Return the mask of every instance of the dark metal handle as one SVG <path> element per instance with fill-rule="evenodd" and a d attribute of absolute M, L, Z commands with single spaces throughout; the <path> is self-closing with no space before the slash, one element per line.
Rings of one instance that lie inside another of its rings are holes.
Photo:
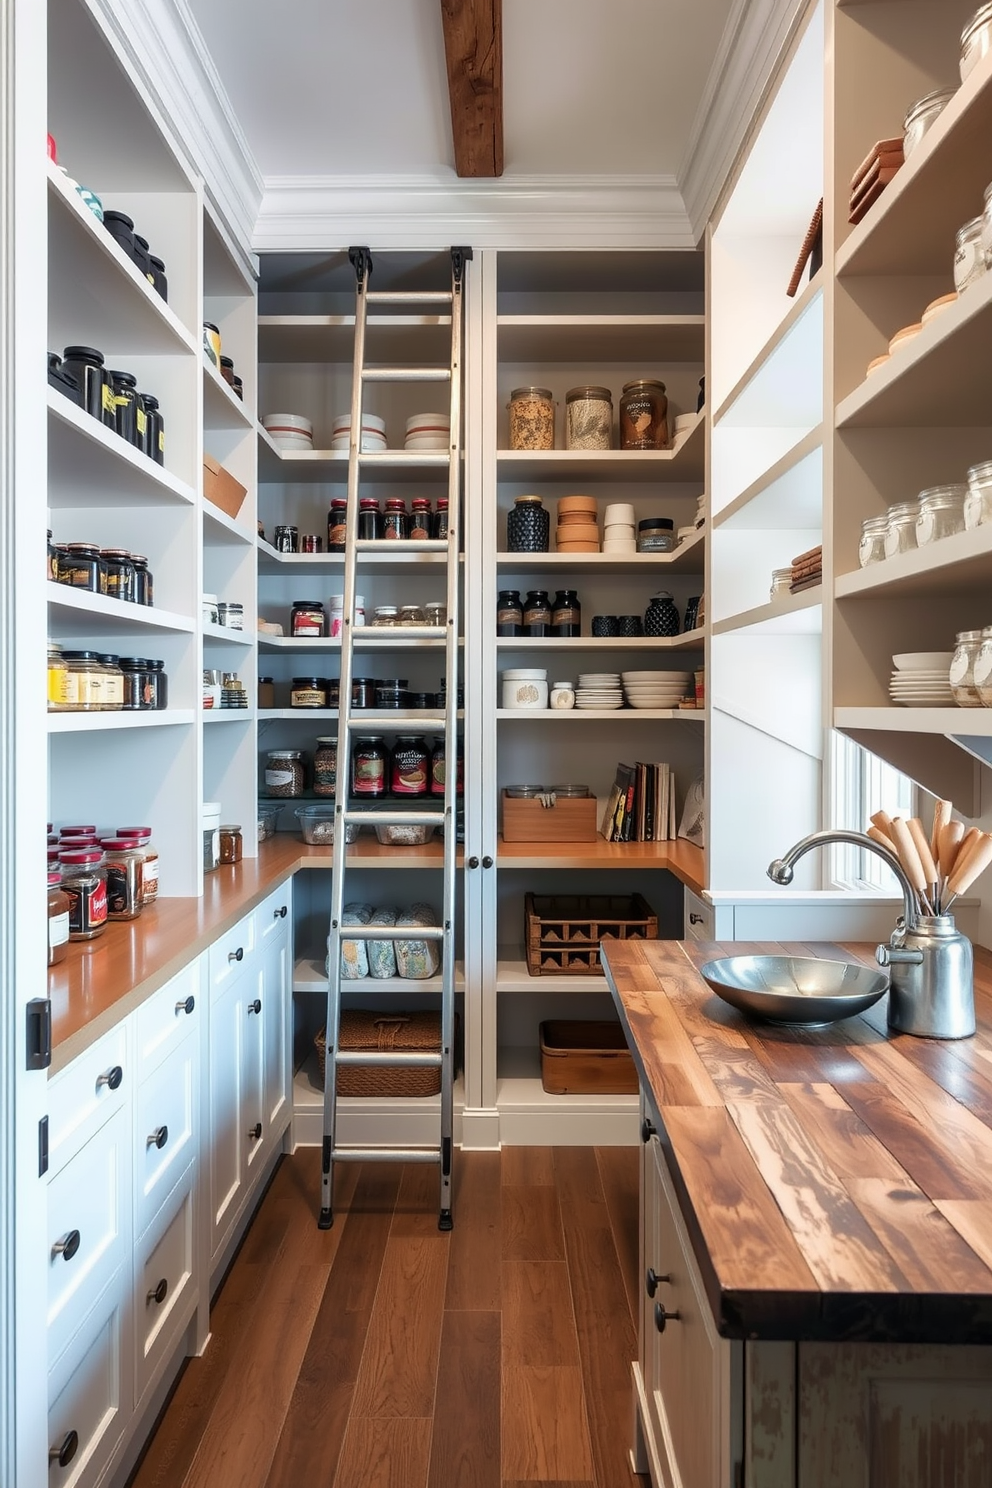
<path fill-rule="evenodd" d="M 483 869 L 490 869 L 493 865 L 494 859 L 489 855 L 483 857 L 482 864 Z"/>
<path fill-rule="evenodd" d="M 160 1305 L 165 1299 L 167 1294 L 168 1288 L 167 1280 L 163 1277 L 157 1284 L 154 1289 L 149 1291 L 146 1295 L 146 1304 L 150 1305 L 153 1303 Z"/>
<path fill-rule="evenodd" d="M 71 1463 L 77 1451 L 79 1442 L 78 1433 L 74 1430 L 70 1430 L 66 1435 L 60 1445 L 50 1448 L 49 1455 L 50 1463 L 57 1462 L 60 1467 L 66 1467 Z"/>
<path fill-rule="evenodd" d="M 654 1319 L 656 1328 L 659 1333 L 664 1333 L 668 1320 L 680 1320 L 680 1314 L 678 1310 L 672 1311 L 666 1311 L 662 1303 L 657 1302 L 654 1308 Z"/>
<path fill-rule="evenodd" d="M 73 1228 L 52 1245 L 51 1252 L 53 1257 L 60 1254 L 66 1262 L 71 1261 L 78 1251 L 81 1239 L 80 1232 Z"/>
<path fill-rule="evenodd" d="M 158 1150 L 162 1150 L 168 1141 L 168 1129 L 167 1125 L 163 1125 L 156 1128 L 146 1139 L 146 1147 L 155 1146 Z"/>
<path fill-rule="evenodd" d="M 96 1083 L 98 1088 L 104 1084 L 112 1091 L 116 1091 L 121 1085 L 123 1078 L 123 1070 L 121 1066 L 115 1065 L 108 1071 L 98 1076 Z"/>
<path fill-rule="evenodd" d="M 262 1006 L 260 998 L 256 998 L 247 1004 L 247 1014 L 260 1014 Z"/>
<path fill-rule="evenodd" d="M 195 1005 L 195 1000 L 193 995 L 189 995 L 185 1000 L 178 1001 L 175 1005 L 175 1010 L 176 1014 L 183 1013 L 190 1015 L 194 1011 Z"/>
<path fill-rule="evenodd" d="M 253 1127 L 249 1128 L 247 1135 L 250 1140 L 259 1140 L 262 1135 L 262 1124 L 259 1120 Z"/>
<path fill-rule="evenodd" d="M 658 1274 L 653 1268 L 649 1267 L 646 1273 L 645 1289 L 649 1298 L 654 1298 L 659 1284 L 664 1283 L 671 1283 L 671 1274 Z"/>
<path fill-rule="evenodd" d="M 641 1139 L 643 1143 L 649 1142 L 650 1138 L 657 1134 L 656 1128 L 649 1118 L 645 1117 L 642 1121 L 640 1131 Z"/>
<path fill-rule="evenodd" d="M 689 918 L 690 924 L 703 924 L 703 916 L 690 911 Z"/>
<path fill-rule="evenodd" d="M 283 919 L 286 917 L 288 910 L 288 906 L 284 905 L 274 911 L 274 918 Z"/>
<path fill-rule="evenodd" d="M 473 856 L 468 859 L 467 864 L 468 868 L 473 870 L 479 868 L 479 859 L 477 856 Z"/>
<path fill-rule="evenodd" d="M 228 957 L 229 963 L 233 961 L 240 962 L 244 959 L 244 951 L 243 947 L 239 947 L 236 951 L 229 952 Z"/>

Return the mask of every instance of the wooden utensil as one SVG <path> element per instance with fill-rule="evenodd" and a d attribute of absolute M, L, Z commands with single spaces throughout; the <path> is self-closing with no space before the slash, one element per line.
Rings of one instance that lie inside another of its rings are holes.
<path fill-rule="evenodd" d="M 891 823 L 893 836 L 898 856 L 911 884 L 921 896 L 925 897 L 929 887 L 918 852 L 906 822 L 901 818 L 894 818 Z"/>
<path fill-rule="evenodd" d="M 938 837 L 938 865 L 942 876 L 947 877 L 952 870 L 959 846 L 965 834 L 964 823 L 952 819 L 941 828 Z"/>
<path fill-rule="evenodd" d="M 920 821 L 916 817 L 908 819 L 906 823 L 918 853 L 925 878 L 929 887 L 935 890 L 938 883 L 938 871 L 931 852 L 930 847 Z"/>
<path fill-rule="evenodd" d="M 966 860 L 974 845 L 982 835 L 981 831 L 974 826 L 966 830 L 959 844 L 953 862 L 944 870 L 949 880 Z"/>
<path fill-rule="evenodd" d="M 971 849 L 955 868 L 948 885 L 952 899 L 967 890 L 982 871 L 992 864 L 992 834 L 979 833 L 977 839 L 972 845 Z"/>
<path fill-rule="evenodd" d="M 941 828 L 951 821 L 953 806 L 949 800 L 936 800 L 934 808 L 933 823 L 930 840 L 931 853 L 936 861 L 938 857 L 938 850 L 939 836 Z"/>
<path fill-rule="evenodd" d="M 892 839 L 885 834 L 882 830 L 872 824 L 867 830 L 866 835 L 887 850 L 890 856 L 897 857 Z"/>
<path fill-rule="evenodd" d="M 885 812 L 880 810 L 871 815 L 870 820 L 874 827 L 890 840 L 890 843 L 894 841 L 892 834 L 892 818 Z"/>

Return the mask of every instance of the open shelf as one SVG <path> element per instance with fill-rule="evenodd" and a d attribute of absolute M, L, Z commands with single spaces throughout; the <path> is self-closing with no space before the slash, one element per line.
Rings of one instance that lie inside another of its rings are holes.
<path fill-rule="evenodd" d="M 384 979 L 370 977 L 341 982 L 343 995 L 358 994 L 393 993 L 409 996 L 413 994 L 428 993 L 440 994 L 442 987 L 442 977 L 438 975 L 422 980 L 415 980 L 397 977 Z M 328 987 L 328 978 L 324 969 L 325 958 L 323 954 L 317 956 L 300 958 L 295 961 L 293 975 L 293 991 L 326 994 Z M 464 966 L 456 961 L 455 974 L 455 986 L 458 991 L 464 990 Z"/>
<path fill-rule="evenodd" d="M 263 539 L 257 539 L 259 574 L 302 575 L 332 573 L 343 575 L 344 553 L 281 553 Z M 409 576 L 411 572 L 426 568 L 447 568 L 447 555 L 445 551 L 432 550 L 423 552 L 391 552 L 389 543 L 384 541 L 382 545 L 382 553 L 364 551 L 356 554 L 360 572 L 388 576 Z M 459 561 L 463 562 L 463 555 L 459 555 Z"/>
<path fill-rule="evenodd" d="M 313 449 L 284 451 L 279 449 L 259 425 L 259 462 L 258 477 L 261 482 L 314 482 L 318 483 L 343 482 L 347 481 L 349 454 L 348 450 Z M 391 483 L 408 481 L 422 483 L 433 480 L 446 481 L 450 461 L 447 451 L 411 452 L 401 449 L 388 449 L 384 451 L 362 452 L 360 460 L 365 482 L 374 481 L 379 473 Z"/>
<path fill-rule="evenodd" d="M 382 845 L 372 832 L 363 829 L 358 839 L 346 849 L 346 862 L 350 867 L 375 869 L 426 868 L 439 870 L 443 868 L 444 840 L 436 836 L 421 846 Z M 333 844 L 304 844 L 298 835 L 295 840 L 300 843 L 300 852 L 313 867 L 332 867 L 334 858 Z M 302 798 L 269 798 L 260 793 L 258 797 L 259 806 L 272 807 L 295 807 L 315 800 L 311 793 Z M 457 848 L 456 860 L 459 868 L 463 865 L 463 849 L 460 843 Z M 331 798 L 321 798 L 321 804 L 332 804 Z M 278 837 L 283 840 L 288 834 L 279 832 Z"/>
<path fill-rule="evenodd" d="M 959 592 L 964 589 L 987 589 L 992 582 L 992 526 L 987 525 L 955 534 L 923 547 L 910 550 L 853 572 L 838 576 L 835 581 L 835 594 L 838 599 L 866 595 L 887 597 Z"/>
<path fill-rule="evenodd" d="M 698 627 L 691 631 L 675 637 L 551 637 L 497 637 L 496 644 L 498 650 L 583 651 L 677 651 L 703 648 L 705 638 L 705 628 Z"/>
<path fill-rule="evenodd" d="M 252 546 L 255 542 L 255 535 L 241 527 L 236 520 L 205 499 L 202 506 L 204 543 L 210 546 Z"/>
<path fill-rule="evenodd" d="M 702 893 L 704 885 L 704 854 L 695 845 L 681 838 L 668 841 L 623 843 L 607 842 L 601 836 L 587 843 L 523 842 L 505 843 L 501 836 L 498 840 L 497 858 L 498 868 L 529 869 L 605 869 L 609 870 L 638 869 L 668 870 L 697 893 Z"/>
<path fill-rule="evenodd" d="M 203 724 L 240 723 L 255 722 L 255 711 L 250 708 L 217 708 L 200 710 Z"/>
<path fill-rule="evenodd" d="M 753 427 L 813 427 L 822 421 L 822 379 L 824 328 L 822 282 L 810 286 L 812 293 L 805 293 L 784 319 L 774 336 L 735 385 L 714 416 L 714 429 Z"/>
<path fill-rule="evenodd" d="M 54 509 L 90 507 L 177 506 L 194 505 L 197 492 L 53 388 L 47 388 L 48 432 L 49 505 Z"/>
<path fill-rule="evenodd" d="M 222 430 L 245 431 L 254 426 L 254 420 L 243 403 L 209 360 L 204 357 L 202 361 L 203 375 L 203 414 L 205 431 Z"/>
<path fill-rule="evenodd" d="M 259 709 L 258 714 L 259 723 L 271 720 L 309 721 L 320 721 L 337 720 L 339 716 L 337 708 L 290 708 Z M 442 710 L 392 709 L 389 716 L 391 720 L 415 725 L 427 718 L 437 718 Z M 458 710 L 456 717 L 460 722 L 464 717 L 464 710 Z M 353 717 L 361 710 L 353 710 Z"/>
<path fill-rule="evenodd" d="M 355 314 L 258 315 L 258 356 L 261 363 L 350 363 L 354 352 Z M 411 314 L 367 314 L 367 362 L 387 362 L 392 365 L 425 365 L 438 360 L 447 365 L 451 346 L 450 315 Z"/>
<path fill-rule="evenodd" d="M 496 321 L 500 361 L 515 363 L 561 361 L 583 364 L 602 362 L 645 361 L 702 362 L 705 354 L 705 317 L 700 315 L 499 315 Z"/>
<path fill-rule="evenodd" d="M 776 327 L 752 360 L 714 414 L 714 424 L 721 422 L 745 392 L 769 366 L 782 348 L 788 343 L 792 334 L 815 300 L 822 295 L 824 276 L 822 268 L 805 286 L 797 296 Z M 801 338 L 800 359 L 805 356 L 806 335 L 814 329 L 812 323 L 805 328 Z M 791 368 L 795 358 L 783 358 Z"/>
<path fill-rule="evenodd" d="M 403 627 L 381 627 L 382 638 L 375 637 L 371 641 L 359 630 L 374 631 L 376 627 L 356 628 L 354 646 L 355 651 L 396 650 L 444 650 L 445 642 L 443 631 L 428 637 L 403 634 Z M 342 646 L 339 638 L 276 636 L 260 633 L 258 637 L 259 651 L 322 652 L 339 652 Z M 459 638 L 459 647 L 465 643 Z"/>
<path fill-rule="evenodd" d="M 736 633 L 744 630 L 765 634 L 818 634 L 822 628 L 822 585 L 816 585 L 797 594 L 784 595 L 768 603 L 714 622 L 712 632 L 714 636 Z"/>
<path fill-rule="evenodd" d="M 702 709 L 635 709 L 628 706 L 622 706 L 616 709 L 608 710 L 575 708 L 563 710 L 550 708 L 542 710 L 496 709 L 496 721 L 538 723 L 552 720 L 579 719 L 594 721 L 613 720 L 631 722 L 667 720 L 686 720 L 703 724 L 704 714 Z"/>
<path fill-rule="evenodd" d="M 834 726 L 846 730 L 858 729 L 941 735 L 947 737 L 971 736 L 992 739 L 992 709 L 978 708 L 906 708 L 885 705 L 878 707 L 843 707 L 834 709 Z"/>
<path fill-rule="evenodd" d="M 129 635 L 139 631 L 150 635 L 179 633 L 192 634 L 195 628 L 193 618 L 147 606 L 127 602 L 49 581 L 46 586 L 50 630 L 62 637 L 100 636 L 105 637 Z"/>
<path fill-rule="evenodd" d="M 582 570 L 591 576 L 595 573 L 611 574 L 649 571 L 664 573 L 684 572 L 703 573 L 706 532 L 704 525 L 669 554 L 655 554 L 639 553 L 619 558 L 605 553 L 572 554 L 556 552 L 536 553 L 520 553 L 501 551 L 496 554 L 497 569 L 511 571 L 521 569 Z"/>
<path fill-rule="evenodd" d="M 497 469 L 500 480 L 523 481 L 540 481 L 566 479 L 695 483 L 703 480 L 705 444 L 704 434 L 705 418 L 700 413 L 693 428 L 677 439 L 670 450 L 650 451 L 609 450 L 597 451 L 572 451 L 568 450 L 520 451 L 502 449 L 497 451 Z"/>
<path fill-rule="evenodd" d="M 115 731 L 142 728 L 173 727 L 193 724 L 195 715 L 192 709 L 168 709 L 160 711 L 57 712 L 47 714 L 47 725 L 49 734 L 62 733 Z"/>
<path fill-rule="evenodd" d="M 253 638 L 250 632 L 240 631 L 204 621 L 202 628 L 204 642 L 244 648 L 251 647 L 253 643 Z"/>
<path fill-rule="evenodd" d="M 440 1095 L 416 1098 L 404 1097 L 339 1097 L 336 1138 L 341 1145 L 377 1146 L 416 1145 L 429 1146 L 437 1144 Z M 315 1049 L 293 1075 L 294 1137 L 300 1145 L 320 1146 L 322 1138 L 323 1088 Z M 455 1118 L 453 1135 L 456 1145 L 461 1141 L 461 1115 L 465 1105 L 464 1077 L 460 1075 L 454 1080 L 453 1101 Z"/>
<path fill-rule="evenodd" d="M 822 422 L 806 434 L 743 491 L 712 517 L 714 530 L 742 530 L 821 529 L 823 509 L 823 473 L 822 462 L 823 428 Z"/>

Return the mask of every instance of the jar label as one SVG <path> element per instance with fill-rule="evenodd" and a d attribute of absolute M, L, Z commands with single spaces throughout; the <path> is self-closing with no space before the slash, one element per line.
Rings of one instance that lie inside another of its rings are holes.
<path fill-rule="evenodd" d="M 414 749 L 396 750 L 393 756 L 391 787 L 393 793 L 399 795 L 420 795 L 426 793 L 428 785 L 428 757 L 425 751 Z"/>
<path fill-rule="evenodd" d="M 157 855 L 145 859 L 143 866 L 142 882 L 144 899 L 154 898 L 157 893 L 159 881 L 159 859 Z"/>
<path fill-rule="evenodd" d="M 344 547 L 346 540 L 346 525 L 344 521 L 337 521 L 332 525 L 329 524 L 328 531 L 328 543 L 329 547 Z"/>
<path fill-rule="evenodd" d="M 111 414 L 115 414 L 116 404 L 116 398 L 110 386 L 104 383 L 102 390 L 102 394 L 101 398 L 103 410 Z"/>
<path fill-rule="evenodd" d="M 321 618 L 308 615 L 298 614 L 293 616 L 293 635 L 298 637 L 305 636 L 321 637 L 323 633 L 323 623 Z"/>
<path fill-rule="evenodd" d="M 122 862 L 107 862 L 107 905 L 108 917 L 131 917 L 134 912 L 134 903 L 132 897 L 132 884 L 127 864 Z"/>
<path fill-rule="evenodd" d="M 550 611 L 546 608 L 536 606 L 532 606 L 525 609 L 523 615 L 523 622 L 528 625 L 537 624 L 547 624 L 550 620 Z"/>
<path fill-rule="evenodd" d="M 420 525 L 416 519 L 411 527 L 410 536 L 411 540 L 421 541 L 429 539 L 430 534 L 426 526 Z"/>
<path fill-rule="evenodd" d="M 50 917 L 48 922 L 49 928 L 49 946 L 51 950 L 69 942 L 70 918 L 68 910 Z"/>
<path fill-rule="evenodd" d="M 292 770 L 274 769 L 266 769 L 264 775 L 266 787 L 286 787 L 292 785 L 294 777 Z"/>
<path fill-rule="evenodd" d="M 291 707 L 323 708 L 326 704 L 326 694 L 316 689 L 294 689 L 291 693 Z"/>
<path fill-rule="evenodd" d="M 158 449 L 160 454 L 164 454 L 165 446 L 164 430 L 160 430 L 158 437 Z"/>
<path fill-rule="evenodd" d="M 144 437 L 146 432 L 147 422 L 147 416 L 144 410 L 139 406 L 137 410 L 137 429 L 139 436 Z"/>
<path fill-rule="evenodd" d="M 356 756 L 353 777 L 353 790 L 355 794 L 382 794 L 385 784 L 385 760 L 379 757 L 365 756 Z"/>
<path fill-rule="evenodd" d="M 70 901 L 69 913 L 70 933 L 82 936 L 91 934 L 93 930 L 106 923 L 107 917 L 107 900 L 106 883 L 101 877 L 83 884 L 75 883 L 64 884 L 63 888 Z"/>
<path fill-rule="evenodd" d="M 69 673 L 62 667 L 50 667 L 48 671 L 47 694 L 49 704 L 63 706 L 69 703 L 70 699 Z"/>

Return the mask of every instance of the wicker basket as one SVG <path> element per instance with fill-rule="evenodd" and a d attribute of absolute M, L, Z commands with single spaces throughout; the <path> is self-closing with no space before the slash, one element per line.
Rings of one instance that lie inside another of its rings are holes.
<path fill-rule="evenodd" d="M 440 1012 L 428 1011 L 387 1013 L 371 1010 L 342 1010 L 340 1018 L 340 1048 L 345 1051 L 364 1050 L 374 1052 L 400 1051 L 417 1052 L 439 1052 L 441 1042 Z M 349 1065 L 338 1067 L 337 1090 L 341 1096 L 372 1097 L 394 1096 L 409 1097 L 425 1097 L 439 1093 L 441 1086 L 440 1066 L 405 1068 Z M 321 1028 L 315 1038 L 321 1078 L 325 1075 L 326 1050 L 325 1029 Z"/>
<path fill-rule="evenodd" d="M 601 975 L 599 947 L 601 939 L 656 939 L 658 932 L 657 918 L 650 906 L 639 894 L 625 895 L 542 896 L 528 893 L 525 898 L 525 943 L 529 975 Z"/>

